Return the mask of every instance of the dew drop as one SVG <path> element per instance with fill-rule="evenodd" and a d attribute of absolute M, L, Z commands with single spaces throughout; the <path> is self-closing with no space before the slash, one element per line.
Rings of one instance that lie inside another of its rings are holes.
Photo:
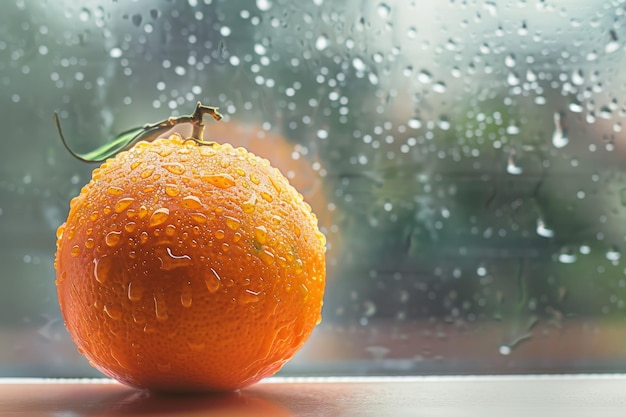
<path fill-rule="evenodd" d="M 255 303 L 259 301 L 259 295 L 262 293 L 259 291 L 255 291 L 248 289 L 246 289 L 242 295 L 238 298 L 238 301 L 242 304 L 248 304 Z"/>
<path fill-rule="evenodd" d="M 191 195 L 193 196 L 187 196 L 182 199 L 182 205 L 187 208 L 195 209 L 199 209 L 203 206 L 201 200 L 196 196 Z"/>
<path fill-rule="evenodd" d="M 149 177 L 153 174 L 154 171 L 154 167 L 152 166 L 148 166 L 140 173 L 140 177 L 143 179 L 145 179 Z"/>
<path fill-rule="evenodd" d="M 205 214 L 201 213 L 191 213 L 190 216 L 191 219 L 195 222 L 199 224 L 205 224 L 207 221 L 207 217 Z"/>
<path fill-rule="evenodd" d="M 80 253 L 80 247 L 77 245 L 75 245 L 71 248 L 70 253 L 72 257 L 77 257 Z"/>
<path fill-rule="evenodd" d="M 135 222 L 128 222 L 124 227 L 125 231 L 129 232 L 129 233 L 134 231 L 136 227 L 137 226 Z"/>
<path fill-rule="evenodd" d="M 184 282 L 181 292 L 180 300 L 183 307 L 188 308 L 191 306 L 192 302 L 192 290 L 191 283 L 192 282 L 188 281 L 185 284 Z"/>
<path fill-rule="evenodd" d="M 131 281 L 128 286 L 127 295 L 128 299 L 131 301 L 138 301 L 142 299 L 144 290 L 143 285 L 138 281 Z"/>
<path fill-rule="evenodd" d="M 164 251 L 166 252 L 157 258 L 161 261 L 160 269 L 168 271 L 173 270 L 177 268 L 183 267 L 191 265 L 192 261 L 191 257 L 188 254 L 176 255 L 172 252 L 171 248 L 167 247 Z"/>
<path fill-rule="evenodd" d="M 167 195 L 171 197 L 175 197 L 179 195 L 180 191 L 179 187 L 175 184 L 166 184 L 165 187 L 165 191 Z"/>
<path fill-rule="evenodd" d="M 62 240 L 64 229 L 65 231 L 66 224 L 67 223 L 63 223 L 57 228 L 56 233 L 56 238 L 60 240 L 61 238 Z"/>
<path fill-rule="evenodd" d="M 140 220 L 146 217 L 148 213 L 148 210 L 146 206 L 142 205 L 139 209 L 138 213 L 137 215 Z"/>
<path fill-rule="evenodd" d="M 234 231 L 239 229 L 241 226 L 241 222 L 237 219 L 233 217 L 229 216 L 224 216 L 225 220 L 225 222 L 228 228 Z"/>
<path fill-rule="evenodd" d="M 204 278 L 204 281 L 207 289 L 210 293 L 214 293 L 220 288 L 221 284 L 221 278 L 219 275 L 216 270 L 211 267 L 210 269 L 211 273 L 206 275 Z"/>
<path fill-rule="evenodd" d="M 260 194 L 261 198 L 269 203 L 270 203 L 273 201 L 273 197 L 268 193 L 264 191 L 262 191 L 258 194 Z"/>
<path fill-rule="evenodd" d="M 112 262 L 111 258 L 107 255 L 103 255 L 103 256 L 93 261 L 94 265 L 94 276 L 95 280 L 101 284 L 104 284 L 107 280 L 112 268 Z"/>
<path fill-rule="evenodd" d="M 124 190 L 122 188 L 114 186 L 109 186 L 107 190 L 107 192 L 108 194 L 118 196 L 123 194 L 124 192 Z"/>
<path fill-rule="evenodd" d="M 85 242 L 85 247 L 88 249 L 92 249 L 94 246 L 94 239 L 92 238 L 87 238 Z"/>
<path fill-rule="evenodd" d="M 157 320 L 161 321 L 165 321 L 169 318 L 165 301 L 165 296 L 163 290 L 164 289 L 160 289 L 155 291 L 153 296 L 155 308 L 155 313 Z"/>
<path fill-rule="evenodd" d="M 219 188 L 225 189 L 233 186 L 236 184 L 234 179 L 231 175 L 227 174 L 214 174 L 210 175 L 205 175 L 201 177 L 202 181 L 207 182 Z"/>
<path fill-rule="evenodd" d="M 185 172 L 185 168 L 183 164 L 179 162 L 173 162 L 169 163 L 165 163 L 161 165 L 170 172 L 174 174 L 179 175 L 183 174 Z"/>
<path fill-rule="evenodd" d="M 241 204 L 241 207 L 244 212 L 249 214 L 250 213 L 254 212 L 255 208 L 256 200 L 256 196 L 253 194 L 249 200 Z"/>
<path fill-rule="evenodd" d="M 109 305 L 105 305 L 104 307 L 104 311 L 110 318 L 114 320 L 118 320 L 120 319 L 122 315 L 122 311 L 121 307 L 117 304 L 113 304 Z"/>
<path fill-rule="evenodd" d="M 218 239 L 223 239 L 225 236 L 225 232 L 223 230 L 219 229 L 215 231 L 215 237 Z"/>
<path fill-rule="evenodd" d="M 257 174 L 253 172 L 254 173 L 250 173 L 250 179 L 253 184 L 258 185 L 260 182 L 260 180 Z"/>
<path fill-rule="evenodd" d="M 265 227 L 263 226 L 256 226 L 254 230 L 255 240 L 256 238 L 257 242 L 263 245 L 266 244 L 267 240 L 267 231 Z"/>
<path fill-rule="evenodd" d="M 160 208 L 156 210 L 155 210 L 153 214 L 151 216 L 149 221 L 149 225 L 152 227 L 159 225 L 166 221 L 169 215 L 169 209 L 167 208 Z"/>
<path fill-rule="evenodd" d="M 269 250 L 264 250 L 260 252 L 259 252 L 258 256 L 263 262 L 265 264 L 269 266 L 273 264 L 274 262 L 274 254 L 268 251 Z"/>
<path fill-rule="evenodd" d="M 105 242 L 107 246 L 112 247 L 116 246 L 119 242 L 121 237 L 121 232 L 119 231 L 110 231 L 105 237 Z"/>
<path fill-rule="evenodd" d="M 121 213 L 125 210 L 133 203 L 134 199 L 134 198 L 129 197 L 127 198 L 123 198 L 118 201 L 115 205 L 113 210 L 117 213 Z"/>

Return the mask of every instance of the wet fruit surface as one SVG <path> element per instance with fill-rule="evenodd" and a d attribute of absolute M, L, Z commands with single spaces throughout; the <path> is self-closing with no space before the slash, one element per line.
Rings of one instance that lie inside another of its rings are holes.
<path fill-rule="evenodd" d="M 151 143 L 143 142 L 109 160 L 94 171 L 92 180 L 71 203 L 67 222 L 58 229 L 56 266 L 59 301 L 67 327 L 79 349 L 102 372 L 130 385 L 161 390 L 230 390 L 246 386 L 274 373 L 300 348 L 320 320 L 325 278 L 325 240 L 309 207 L 282 175 L 265 160 L 230 145 L 203 145 L 174 135 Z"/>

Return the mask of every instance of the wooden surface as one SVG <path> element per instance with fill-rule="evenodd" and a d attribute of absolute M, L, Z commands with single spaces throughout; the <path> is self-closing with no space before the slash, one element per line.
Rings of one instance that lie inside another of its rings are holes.
<path fill-rule="evenodd" d="M 569 376 L 409 378 L 293 379 L 271 379 L 236 393 L 221 395 L 164 396 L 140 391 L 106 380 L 38 380 L 0 379 L 0 416 L 108 417 L 113 416 L 231 416 L 285 416 L 391 416 L 395 417 L 414 416 L 478 416 L 483 417 L 524 416 L 528 417 L 551 416 L 626 416 L 626 376 Z"/>

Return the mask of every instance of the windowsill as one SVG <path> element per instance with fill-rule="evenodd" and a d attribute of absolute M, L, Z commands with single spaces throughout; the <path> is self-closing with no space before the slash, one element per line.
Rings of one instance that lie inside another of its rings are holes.
<path fill-rule="evenodd" d="M 539 376 L 514 376 L 347 378 L 272 378 L 236 393 L 223 395 L 156 396 L 124 386 L 109 380 L 90 379 L 59 380 L 0 378 L 0 415 L 49 416 L 126 416 L 130 415 L 153 416 L 312 416 L 435 416 L 461 415 L 486 417 L 507 415 L 541 416 L 566 415 L 570 417 L 591 413 L 604 416 L 623 415 L 626 404 L 626 375 L 543 375 Z"/>

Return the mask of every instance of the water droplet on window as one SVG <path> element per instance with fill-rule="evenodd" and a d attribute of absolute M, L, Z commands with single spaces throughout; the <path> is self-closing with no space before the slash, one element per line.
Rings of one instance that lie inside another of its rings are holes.
<path fill-rule="evenodd" d="M 381 18 L 388 18 L 391 12 L 391 8 L 388 4 L 384 3 L 379 3 L 376 9 L 376 10 L 378 14 Z"/>
<path fill-rule="evenodd" d="M 141 14 L 134 14 L 131 18 L 131 20 L 134 26 L 139 27 L 141 24 L 143 19 L 142 18 Z"/>
<path fill-rule="evenodd" d="M 320 35 L 319 35 L 315 42 L 315 48 L 320 51 L 321 51 L 325 49 L 329 46 L 329 38 L 324 34 Z"/>
<path fill-rule="evenodd" d="M 555 129 L 552 136 L 552 142 L 555 148 L 562 148 L 568 144 L 569 140 L 566 130 L 563 128 L 562 119 L 560 112 L 554 112 L 554 121 Z"/>
<path fill-rule="evenodd" d="M 270 0 L 256 0 L 256 4 L 258 9 L 261 11 L 268 11 L 272 6 L 272 1 Z"/>
<path fill-rule="evenodd" d="M 114 48 L 112 48 L 109 52 L 110 57 L 113 58 L 120 58 L 122 55 L 122 51 L 120 48 L 116 47 Z"/>

